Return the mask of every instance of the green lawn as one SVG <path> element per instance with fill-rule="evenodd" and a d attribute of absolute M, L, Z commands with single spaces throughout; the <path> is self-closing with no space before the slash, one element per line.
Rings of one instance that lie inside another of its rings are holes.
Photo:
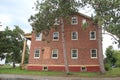
<path fill-rule="evenodd" d="M 65 72 L 50 71 L 35 71 L 21 70 L 20 68 L 16 68 L 14 69 L 9 66 L 0 66 L 0 74 L 14 74 L 29 75 L 44 76 L 65 76 L 67 75 L 65 73 Z M 120 77 L 120 68 L 113 68 L 112 70 L 108 71 L 104 74 L 102 74 L 95 72 L 70 72 L 69 76 L 68 74 L 67 76 L 79 77 Z"/>

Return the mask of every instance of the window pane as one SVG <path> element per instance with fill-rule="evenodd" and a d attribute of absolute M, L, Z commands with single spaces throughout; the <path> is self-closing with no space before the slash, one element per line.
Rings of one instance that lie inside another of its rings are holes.
<path fill-rule="evenodd" d="M 52 52 L 52 58 L 57 58 L 58 56 L 58 50 L 57 49 L 53 49 Z"/>
<path fill-rule="evenodd" d="M 78 39 L 78 35 L 77 32 L 72 32 L 72 39 Z"/>
<path fill-rule="evenodd" d="M 72 17 L 71 25 L 72 24 L 77 24 L 78 22 L 77 17 Z"/>
<path fill-rule="evenodd" d="M 58 40 L 59 38 L 59 33 L 58 32 L 54 32 L 53 34 L 53 38 L 54 40 Z"/>
<path fill-rule="evenodd" d="M 92 52 L 92 56 L 91 54 L 92 57 L 97 57 L 97 53 L 96 49 L 94 49 L 90 52 Z"/>
<path fill-rule="evenodd" d="M 78 52 L 75 48 L 73 51 L 72 49 L 71 55 L 73 59 L 79 58 L 78 57 Z"/>
<path fill-rule="evenodd" d="M 95 31 L 91 31 L 93 32 L 90 32 L 90 38 L 91 40 L 95 40 L 96 39 L 96 35 Z"/>
<path fill-rule="evenodd" d="M 42 33 L 37 33 L 36 36 L 36 40 L 40 40 L 41 42 L 42 38 Z"/>
<path fill-rule="evenodd" d="M 37 48 L 37 50 L 35 50 L 34 55 L 34 57 L 39 57 L 40 56 L 40 52 Z"/>

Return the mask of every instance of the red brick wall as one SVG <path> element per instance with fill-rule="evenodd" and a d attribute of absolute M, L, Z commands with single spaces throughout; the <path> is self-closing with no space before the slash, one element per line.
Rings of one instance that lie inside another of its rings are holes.
<path fill-rule="evenodd" d="M 63 66 L 46 66 L 48 67 L 48 71 L 65 71 L 65 67 Z M 99 72 L 100 70 L 99 66 L 86 66 L 86 72 Z M 69 66 L 69 71 L 72 72 L 82 72 L 81 67 L 82 66 Z M 28 70 L 32 70 L 43 71 L 43 66 L 28 66 L 27 68 Z"/>
<path fill-rule="evenodd" d="M 65 20 L 65 34 L 66 46 L 68 62 L 69 65 L 99 65 L 98 58 L 96 59 L 91 59 L 90 54 L 90 49 L 98 49 L 98 39 L 94 40 L 90 40 L 89 36 L 89 32 L 92 31 L 96 31 L 96 36 L 98 31 L 98 30 L 96 26 L 95 27 L 87 17 L 86 19 L 89 24 L 88 28 L 85 30 L 82 29 L 82 19 L 86 18 L 79 15 L 78 20 L 79 21 L 77 25 L 75 25 L 67 24 Z M 55 32 L 55 30 L 51 30 L 49 34 L 49 36 L 45 37 L 44 35 L 43 38 L 46 39 L 46 41 L 36 41 L 35 38 L 35 34 L 33 33 L 32 35 L 31 46 L 29 60 L 29 64 L 47 65 L 64 65 L 63 53 L 62 46 L 61 30 L 59 27 L 59 30 L 57 30 L 59 33 L 59 41 L 52 41 L 53 36 L 53 32 Z M 40 54 L 40 58 L 38 59 L 34 59 L 34 49 L 39 49 L 37 48 L 42 49 L 44 48 L 44 52 Z M 71 59 L 71 49 L 78 49 L 78 59 Z M 53 49 L 58 49 L 58 59 L 53 59 L 51 58 L 52 50 Z M 73 31 L 77 31 L 78 33 L 78 40 L 71 40 L 71 32 Z M 56 69 L 57 70 L 64 70 L 64 68 L 62 67 L 53 68 L 55 67 L 49 67 L 50 70 Z M 97 71 L 100 69 L 98 69 L 99 67 L 98 66 L 93 69 L 88 67 L 88 71 Z M 76 71 L 80 68 L 78 67 L 70 67 L 70 70 L 72 71 Z M 31 69 L 32 71 L 32 68 L 33 67 L 35 69 L 33 66 L 32 67 L 31 67 L 29 65 L 28 69 L 30 70 Z M 41 69 L 36 67 L 38 70 Z M 50 43 L 46 42 L 49 41 Z"/>

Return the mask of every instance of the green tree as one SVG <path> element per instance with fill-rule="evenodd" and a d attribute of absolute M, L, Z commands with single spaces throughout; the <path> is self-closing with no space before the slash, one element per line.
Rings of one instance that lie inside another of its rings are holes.
<path fill-rule="evenodd" d="M 115 52 L 114 53 L 115 49 L 114 51 L 112 46 L 109 46 L 106 50 L 106 54 L 105 52 L 106 56 L 106 63 L 111 65 L 110 66 L 110 67 L 115 66 L 116 61 Z"/>
<path fill-rule="evenodd" d="M 115 50 L 114 52 L 116 61 L 115 65 L 116 67 L 120 67 L 120 51 L 119 50 Z"/>
<path fill-rule="evenodd" d="M 15 63 L 20 63 L 21 59 L 21 57 L 23 46 L 23 38 L 24 32 L 18 27 L 20 26 L 15 26 L 15 29 L 11 30 L 7 27 L 6 27 L 5 31 L 0 32 L 2 33 L 0 36 L 1 36 L 0 41 L 0 54 L 3 55 L 5 53 L 7 53 L 6 58 L 7 60 L 5 61 L 9 62 L 13 62 L 13 66 L 15 69 Z"/>
<path fill-rule="evenodd" d="M 89 4 L 89 7 L 93 8 L 95 13 L 95 16 L 93 18 L 94 22 L 98 25 L 103 27 L 103 29 L 112 34 L 113 38 L 117 41 L 115 42 L 118 42 L 120 46 L 120 0 L 81 0 L 84 5 Z M 115 36 L 117 37 L 114 37 Z"/>

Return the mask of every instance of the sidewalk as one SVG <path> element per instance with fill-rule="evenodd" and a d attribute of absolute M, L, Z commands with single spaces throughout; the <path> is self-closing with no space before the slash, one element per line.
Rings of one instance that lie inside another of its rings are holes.
<path fill-rule="evenodd" d="M 37 76 L 25 75 L 21 75 L 7 74 L 0 74 L 0 80 L 120 80 L 120 77 L 112 78 L 88 78 L 74 77 L 57 77 L 51 76 L 53 77 L 49 76 Z"/>

